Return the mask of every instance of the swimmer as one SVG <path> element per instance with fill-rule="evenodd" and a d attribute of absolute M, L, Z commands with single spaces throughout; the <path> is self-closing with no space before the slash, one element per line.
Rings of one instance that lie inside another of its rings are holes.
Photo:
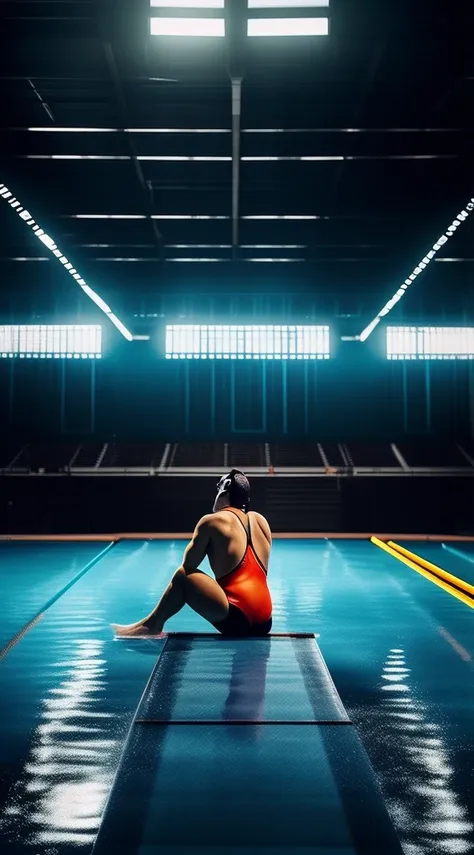
<path fill-rule="evenodd" d="M 243 636 L 265 636 L 272 630 L 272 601 L 267 582 L 268 565 L 272 542 L 269 524 L 261 514 L 249 510 L 250 486 L 245 474 L 233 468 L 230 473 L 219 480 L 212 513 L 201 518 L 185 551 L 182 564 L 176 571 L 155 609 L 141 621 L 127 626 L 111 624 L 117 636 L 163 636 L 164 623 L 186 604 L 212 624 L 222 635 Z M 207 554 L 215 579 L 198 569 Z"/>

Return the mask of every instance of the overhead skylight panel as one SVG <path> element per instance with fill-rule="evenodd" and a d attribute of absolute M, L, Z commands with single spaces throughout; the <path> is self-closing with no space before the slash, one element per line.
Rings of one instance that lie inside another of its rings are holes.
<path fill-rule="evenodd" d="M 247 32 L 249 37 L 270 37 L 301 36 L 327 36 L 329 33 L 329 19 L 321 17 L 319 18 L 309 18 L 296 17 L 292 18 L 252 18 L 248 20 L 248 28 Z"/>

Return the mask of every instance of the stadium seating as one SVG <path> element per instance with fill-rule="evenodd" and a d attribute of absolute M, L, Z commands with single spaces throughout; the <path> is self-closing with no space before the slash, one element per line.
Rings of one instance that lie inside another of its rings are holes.
<path fill-rule="evenodd" d="M 265 448 L 263 443 L 229 443 L 228 448 L 228 463 L 229 467 L 244 468 L 247 466 L 266 466 L 265 455 Z"/>
<path fill-rule="evenodd" d="M 163 460 L 166 469 L 179 469 L 210 468 L 222 470 L 233 467 L 242 469 L 263 468 L 327 469 L 349 474 L 362 470 L 402 469 L 402 465 L 390 442 L 362 442 L 350 440 L 346 443 L 326 442 L 277 443 L 251 442 L 170 442 L 165 456 L 166 442 L 83 442 L 71 441 L 26 443 L 7 443 L 0 448 L 0 471 L 54 473 L 79 469 L 96 469 L 105 473 L 109 469 L 123 470 L 128 469 L 157 470 Z M 474 448 L 467 443 L 463 446 L 452 440 L 429 437 L 404 438 L 394 444 L 408 468 L 472 469 L 470 458 L 474 458 Z"/>
<path fill-rule="evenodd" d="M 131 468 L 158 467 L 162 460 L 165 448 L 165 443 L 109 443 L 100 465 L 100 469 L 111 467 Z"/>
<path fill-rule="evenodd" d="M 367 443 L 351 441 L 344 446 L 350 465 L 373 468 L 382 467 L 400 467 L 400 463 L 396 458 L 389 442 L 382 443 L 378 442 L 373 442 Z"/>
<path fill-rule="evenodd" d="M 404 439 L 397 443 L 397 447 L 409 467 L 469 467 L 469 463 L 457 446 L 453 441 L 428 437 L 420 437 L 412 439 Z"/>
<path fill-rule="evenodd" d="M 34 443 L 26 445 L 22 450 L 20 455 L 14 462 L 12 469 L 26 469 L 36 472 L 42 470 L 46 472 L 58 472 L 67 470 L 72 459 L 78 447 L 78 442 L 47 443 Z"/>
<path fill-rule="evenodd" d="M 324 465 L 317 443 L 288 443 L 280 444 L 270 444 L 270 452 L 271 464 L 277 467 L 299 466 L 320 467 Z"/>
<path fill-rule="evenodd" d="M 103 443 L 94 442 L 90 443 L 86 443 L 81 445 L 73 464 L 74 467 L 95 467 L 105 444 Z"/>
<path fill-rule="evenodd" d="M 180 467 L 196 467 L 201 466 L 222 467 L 224 464 L 224 443 L 199 443 L 178 443 L 173 450 L 171 457 L 169 461 L 169 465 Z"/>
<path fill-rule="evenodd" d="M 326 457 L 329 466 L 338 468 L 339 467 L 346 467 L 348 464 L 342 455 L 339 445 L 340 444 L 329 442 L 322 443 L 323 452 Z"/>
<path fill-rule="evenodd" d="M 9 467 L 15 459 L 15 458 L 21 450 L 21 446 L 20 443 L 5 443 L 0 446 L 0 469 L 5 469 Z"/>

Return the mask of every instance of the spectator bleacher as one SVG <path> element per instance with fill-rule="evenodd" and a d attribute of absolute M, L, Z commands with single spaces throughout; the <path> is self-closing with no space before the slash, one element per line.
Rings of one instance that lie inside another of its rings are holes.
<path fill-rule="evenodd" d="M 14 469 L 26 469 L 36 472 L 42 470 L 46 472 L 58 472 L 67 470 L 76 450 L 78 447 L 78 442 L 62 442 L 58 443 L 34 443 L 26 445 L 12 467 Z"/>
<path fill-rule="evenodd" d="M 434 438 L 435 437 L 420 437 L 412 439 L 404 439 L 396 443 L 397 447 L 409 467 L 469 467 L 470 464 L 454 441 Z"/>
<path fill-rule="evenodd" d="M 100 469 L 110 467 L 129 468 L 155 468 L 159 466 L 161 462 L 165 448 L 165 443 L 109 443 L 102 461 L 101 460 Z"/>
<path fill-rule="evenodd" d="M 343 457 L 340 449 L 339 444 L 330 442 L 323 442 L 322 445 L 323 451 L 327 459 L 329 466 L 338 468 L 347 466 L 347 464 Z"/>
<path fill-rule="evenodd" d="M 172 453 L 169 464 L 175 467 L 200 467 L 204 466 L 217 467 L 224 467 L 224 443 L 197 443 L 178 443 L 175 449 Z"/>
<path fill-rule="evenodd" d="M 271 467 L 284 469 L 325 468 L 349 474 L 358 470 L 404 470 L 389 441 L 375 442 L 350 441 L 346 442 L 306 442 L 268 443 L 255 441 L 241 442 L 168 442 L 168 451 L 164 459 L 166 442 L 114 442 L 84 441 L 36 442 L 25 444 L 9 442 L 0 447 L 0 471 L 18 473 L 38 472 L 57 473 L 80 469 L 95 469 L 105 473 L 108 469 L 125 470 L 131 469 L 158 470 L 163 459 L 166 470 L 210 468 L 222 470 L 234 467 L 244 470 L 255 468 L 267 469 Z M 453 440 L 430 437 L 404 438 L 393 444 L 409 468 L 473 469 L 474 447 L 468 441 L 459 445 Z"/>
<path fill-rule="evenodd" d="M 291 466 L 304 467 L 320 467 L 324 466 L 324 462 L 321 456 L 317 443 L 288 443 L 280 444 L 276 443 L 270 445 L 270 456 L 272 465 L 276 467 L 287 467 Z"/>
<path fill-rule="evenodd" d="M 95 467 L 104 446 L 104 443 L 94 442 L 81 444 L 81 445 L 73 463 L 73 467 Z"/>
<path fill-rule="evenodd" d="M 263 443 L 229 443 L 228 448 L 228 463 L 229 467 L 244 468 L 247 466 L 265 466 L 265 449 Z"/>
<path fill-rule="evenodd" d="M 344 445 L 350 463 L 357 467 L 366 467 L 370 468 L 387 467 L 400 467 L 400 463 L 396 458 L 389 442 L 382 443 L 376 442 L 365 443 L 352 441 Z"/>
<path fill-rule="evenodd" d="M 21 446 L 20 443 L 6 443 L 0 445 L 0 469 L 5 469 L 9 467 L 15 459 L 21 450 Z"/>

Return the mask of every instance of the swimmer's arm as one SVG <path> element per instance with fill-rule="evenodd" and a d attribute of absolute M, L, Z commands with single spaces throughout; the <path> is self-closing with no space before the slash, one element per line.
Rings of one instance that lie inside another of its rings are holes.
<path fill-rule="evenodd" d="M 186 548 L 184 554 L 182 565 L 185 571 L 191 571 L 197 569 L 206 556 L 210 543 L 210 514 L 201 518 L 194 531 L 192 539 Z"/>

